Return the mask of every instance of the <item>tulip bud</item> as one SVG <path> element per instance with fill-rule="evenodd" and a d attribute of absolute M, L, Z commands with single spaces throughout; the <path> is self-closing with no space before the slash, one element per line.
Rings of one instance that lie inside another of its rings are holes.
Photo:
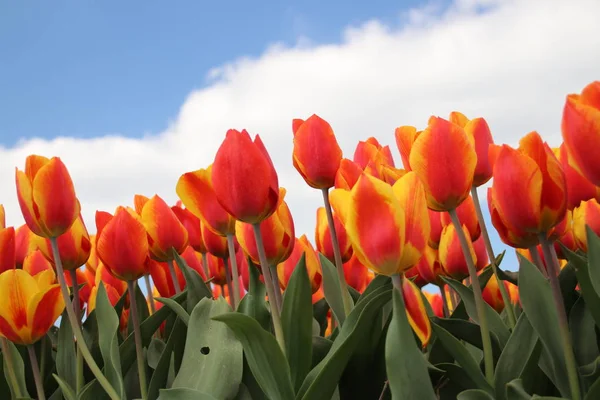
<path fill-rule="evenodd" d="M 423 293 L 427 299 L 435 315 L 439 318 L 444 318 L 443 304 L 443 300 L 441 294 L 439 293 L 435 293 L 435 294 L 425 291 L 423 291 Z"/>
<path fill-rule="evenodd" d="M 459 240 L 458 235 L 455 229 L 454 225 L 449 225 L 444 228 L 442 233 L 439 250 L 439 260 L 446 274 L 457 280 L 461 280 L 469 276 L 468 267 Z M 463 225 L 462 228 L 466 236 L 468 245 L 472 259 L 476 263 L 477 259 L 473 244 L 470 239 L 467 228 Z"/>
<path fill-rule="evenodd" d="M 219 258 L 228 258 L 229 254 L 227 240 L 226 236 L 221 236 L 215 233 L 202 224 L 201 227 L 201 234 L 202 240 L 208 252 L 209 253 Z M 238 245 L 237 240 L 235 242 L 236 246 Z"/>
<path fill-rule="evenodd" d="M 347 190 L 351 190 L 356 183 L 363 172 L 360 166 L 355 162 L 349 159 L 343 158 L 340 163 L 340 166 L 336 174 L 335 181 L 335 188 L 338 188 Z"/>
<path fill-rule="evenodd" d="M 320 206 L 317 210 L 317 219 L 315 237 L 315 241 L 317 250 L 331 261 L 334 262 L 334 254 L 330 231 L 325 208 Z M 345 263 L 350 260 L 353 254 L 353 250 L 349 239 L 346 232 L 345 228 L 337 214 L 333 213 L 334 224 L 343 263 Z"/>
<path fill-rule="evenodd" d="M 6 228 L 0 228 L 0 273 L 14 268 L 16 267 L 15 240 L 15 231 L 13 227 Z"/>
<path fill-rule="evenodd" d="M 462 204 L 456 208 L 456 212 L 461 225 L 465 225 L 467 228 L 472 241 L 476 241 L 481 236 L 481 228 L 477 216 L 474 202 L 472 197 L 468 196 Z M 453 223 L 449 214 L 449 213 L 445 212 L 441 214 L 441 218 L 442 228 Z"/>
<path fill-rule="evenodd" d="M 561 163 L 565 174 L 567 194 L 567 209 L 572 210 L 576 207 L 583 201 L 594 198 L 600 201 L 600 187 L 595 185 L 584 177 L 574 164 L 571 158 L 569 158 L 568 151 L 566 145 L 563 143 L 560 148 L 554 150 L 555 154 Z"/>
<path fill-rule="evenodd" d="M 573 214 L 573 230 L 576 242 L 580 249 L 587 253 L 588 250 L 587 235 L 586 230 L 586 226 L 589 226 L 592 231 L 597 235 L 600 235 L 600 204 L 594 199 L 581 202 L 580 206 L 574 209 Z"/>
<path fill-rule="evenodd" d="M 281 289 L 285 290 L 292 274 L 303 254 L 305 254 L 305 261 L 308 274 L 312 289 L 313 294 L 318 290 L 321 285 L 322 275 L 320 261 L 312 245 L 308 240 L 306 236 L 302 235 L 301 237 L 296 239 L 294 247 L 290 257 L 282 263 L 279 264 L 277 268 L 278 277 Z"/>
<path fill-rule="evenodd" d="M 170 207 L 179 220 L 186 229 L 188 233 L 188 239 L 190 248 L 191 247 L 196 251 L 201 253 L 205 253 L 206 249 L 203 242 L 201 234 L 201 223 L 200 219 L 190 212 L 187 208 L 185 209 L 179 206 Z"/>
<path fill-rule="evenodd" d="M 175 214 L 162 198 L 156 195 L 144 204 L 141 214 L 141 221 L 148 234 L 149 249 L 152 257 L 158 261 L 169 261 L 174 259 L 173 251 L 181 255 L 188 245 L 188 235 L 187 231 Z"/>
<path fill-rule="evenodd" d="M 410 154 L 414 143 L 416 139 L 421 132 L 418 132 L 415 127 L 411 126 L 401 126 L 395 129 L 395 137 L 397 146 L 401 156 L 402 162 L 404 167 L 407 171 L 411 171 L 410 160 Z"/>
<path fill-rule="evenodd" d="M 413 330 L 421 342 L 423 349 L 427 346 L 431 337 L 431 326 L 420 290 L 417 286 L 405 277 L 402 281 L 403 297 L 407 315 L 409 322 Z"/>
<path fill-rule="evenodd" d="M 15 230 L 15 248 L 16 268 L 23 268 L 23 264 L 25 259 L 27 255 L 38 249 L 38 242 L 37 237 L 29 228 L 26 223 Z"/>
<path fill-rule="evenodd" d="M 80 215 L 67 231 L 56 239 L 57 241 L 60 258 L 64 270 L 69 271 L 81 267 L 88 261 L 92 246 L 88 232 L 81 215 Z M 54 257 L 51 246 L 50 240 L 45 238 L 38 238 L 38 248 L 51 264 L 55 265 Z"/>
<path fill-rule="evenodd" d="M 362 293 L 368 284 L 368 269 L 360 262 L 356 256 L 352 256 L 349 261 L 348 261 L 343 264 L 344 274 L 346 278 L 347 284 L 352 287 L 360 293 Z"/>

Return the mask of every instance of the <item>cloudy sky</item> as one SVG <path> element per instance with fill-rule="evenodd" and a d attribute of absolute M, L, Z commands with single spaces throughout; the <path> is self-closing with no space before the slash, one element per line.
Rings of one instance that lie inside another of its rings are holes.
<path fill-rule="evenodd" d="M 14 183 L 15 167 L 23 168 L 28 153 L 62 157 L 70 171 L 83 206 L 83 214 L 90 231 L 94 231 L 93 217 L 96 209 L 113 211 L 118 204 L 132 204 L 133 194 L 158 194 L 170 202 L 176 201 L 175 185 L 180 174 L 209 165 L 228 128 L 245 129 L 262 137 L 276 165 L 299 231 L 314 236 L 315 210 L 321 203 L 320 193 L 307 187 L 292 166 L 292 119 L 317 114 L 331 122 L 346 156 L 351 158 L 358 141 L 373 136 L 390 145 L 399 166 L 400 158 L 394 140 L 394 128 L 400 125 L 424 126 L 430 114 L 446 117 L 452 110 L 486 118 L 498 143 L 516 144 L 520 136 L 537 129 L 553 146 L 560 143 L 560 117 L 566 94 L 579 91 L 589 82 L 600 79 L 600 3 L 596 0 L 559 1 L 547 0 L 516 1 L 472 0 L 426 3 L 378 0 L 349 8 L 347 1 L 310 2 L 181 2 L 168 6 L 162 2 L 96 2 L 0 3 L 0 186 L 0 201 L 6 208 L 8 225 L 22 225 Z"/>

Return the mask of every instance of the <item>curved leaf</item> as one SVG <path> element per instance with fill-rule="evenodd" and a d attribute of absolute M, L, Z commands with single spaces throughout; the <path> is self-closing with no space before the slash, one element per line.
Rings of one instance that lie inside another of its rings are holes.
<path fill-rule="evenodd" d="M 494 399 L 490 394 L 485 391 L 477 389 L 469 389 L 458 394 L 457 399 L 458 400 L 494 400 Z"/>
<path fill-rule="evenodd" d="M 265 300 L 266 293 L 266 289 L 264 285 L 260 280 L 260 272 L 248 257 L 249 277 L 249 291 L 242 299 L 237 307 L 237 311 L 254 318 L 265 330 L 270 331 L 271 323 L 270 313 Z"/>
<path fill-rule="evenodd" d="M 159 400 L 217 400 L 217 398 L 205 393 L 201 392 L 197 390 L 186 388 L 173 388 L 169 389 L 163 389 L 160 391 Z"/>
<path fill-rule="evenodd" d="M 586 225 L 586 231 L 587 243 L 588 251 L 587 250 L 588 257 L 588 270 L 590 278 L 591 283 L 596 293 L 596 294 L 600 294 L 600 238 L 596 234 L 590 227 Z"/>
<path fill-rule="evenodd" d="M 169 308 L 181 319 L 186 326 L 188 325 L 189 321 L 189 315 L 183 307 L 177 302 L 171 298 L 157 297 L 155 299 Z"/>
<path fill-rule="evenodd" d="M 67 385 L 72 388 L 76 387 L 76 377 L 77 373 L 76 362 L 76 353 L 72 330 L 65 310 L 62 315 L 58 335 L 57 351 L 55 360 L 56 366 L 57 374 L 61 381 L 56 379 L 62 389 L 62 383 Z"/>
<path fill-rule="evenodd" d="M 12 398 L 18 398 L 15 394 L 15 389 L 12 385 L 13 381 L 10 377 L 10 374 L 14 374 L 14 378 L 18 386 L 18 390 L 22 396 L 29 397 L 25 377 L 25 366 L 21 355 L 17 348 L 13 343 L 2 337 L 2 348 L 3 368 L 5 377 L 11 392 Z M 12 365 L 12 369 L 8 368 L 6 356 L 3 351 L 8 351 Z"/>
<path fill-rule="evenodd" d="M 77 398 L 72 387 L 65 381 L 61 379 L 58 375 L 54 374 L 53 375 L 53 376 L 59 385 L 60 389 L 65 400 L 76 400 Z"/>
<path fill-rule="evenodd" d="M 319 253 L 319 256 L 322 269 L 322 284 L 324 295 L 336 319 L 341 327 L 344 323 L 346 317 L 340 284 L 336 267 L 325 257 Z"/>
<path fill-rule="evenodd" d="M 183 274 L 186 281 L 186 289 L 188 293 L 187 300 L 187 310 L 191 313 L 194 308 L 202 298 L 212 298 L 213 294 L 211 290 L 206 285 L 197 271 L 188 266 L 185 260 L 175 251 L 172 251 L 176 262 Z"/>

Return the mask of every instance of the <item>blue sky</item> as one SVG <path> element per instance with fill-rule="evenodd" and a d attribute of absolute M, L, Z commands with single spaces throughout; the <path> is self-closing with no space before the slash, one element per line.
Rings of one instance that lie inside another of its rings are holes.
<path fill-rule="evenodd" d="M 162 131 L 176 115 L 182 102 L 191 90 L 204 86 L 207 72 L 212 68 L 241 56 L 259 56 L 271 42 L 294 44 L 299 36 L 306 36 L 315 42 L 338 42 L 344 27 L 359 24 L 373 18 L 392 24 L 397 23 L 401 10 L 419 2 L 416 1 L 385 1 L 357 2 L 357 6 L 349 7 L 347 2 L 338 0 L 324 2 L 310 0 L 301 2 L 283 1 L 246 2 L 180 1 L 169 3 L 158 1 L 102 1 L 0 2 L 0 52 L 3 60 L 0 64 L 0 146 L 12 146 L 21 138 L 66 136 L 89 137 L 118 133 L 132 138 Z"/>

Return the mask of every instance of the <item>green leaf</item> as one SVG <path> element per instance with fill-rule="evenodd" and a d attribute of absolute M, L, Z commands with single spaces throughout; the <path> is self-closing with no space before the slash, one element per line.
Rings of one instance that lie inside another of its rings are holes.
<path fill-rule="evenodd" d="M 319 324 L 320 330 L 319 335 L 323 336 L 328 326 L 328 322 L 327 315 L 330 308 L 325 298 L 321 298 L 320 300 L 313 304 L 313 315 L 315 319 Z"/>
<path fill-rule="evenodd" d="M 596 338 L 595 323 L 587 306 L 583 298 L 581 298 L 572 306 L 569 318 L 569 322 L 574 352 L 578 365 L 584 365 L 592 363 L 600 354 Z"/>
<path fill-rule="evenodd" d="M 29 394 L 27 390 L 25 375 L 25 366 L 21 354 L 13 343 L 2 337 L 1 339 L 3 343 L 2 347 L 3 367 L 5 378 L 10 388 L 11 395 L 12 398 L 16 398 L 15 389 L 24 397 L 29 398 Z M 7 362 L 7 354 L 9 357 L 12 366 L 11 368 Z M 13 387 L 13 383 L 17 385 L 18 389 Z M 4 355 L 4 350 L 8 353 Z"/>
<path fill-rule="evenodd" d="M 196 270 L 188 266 L 185 260 L 175 251 L 172 251 L 176 262 L 183 274 L 186 281 L 186 289 L 188 293 L 187 300 L 187 311 L 191 313 L 194 308 L 202 298 L 212 298 L 213 294 Z"/>
<path fill-rule="evenodd" d="M 160 390 L 159 400 L 218 400 L 218 399 L 208 394 L 199 391 L 194 389 L 186 388 L 173 388 L 169 389 L 164 389 Z"/>
<path fill-rule="evenodd" d="M 175 324 L 174 328 L 173 328 L 161 354 L 151 378 L 148 389 L 148 400 L 153 400 L 157 399 L 160 393 L 160 389 L 167 387 L 167 381 L 168 381 L 171 364 L 172 356 L 176 341 L 179 340 L 180 332 L 185 330 L 184 324 L 179 318 Z"/>
<path fill-rule="evenodd" d="M 432 321 L 441 326 L 458 339 L 463 340 L 483 351 L 480 326 L 471 322 L 465 320 L 449 318 L 447 319 L 443 318 L 433 317 Z M 496 361 L 500 357 L 502 350 L 500 347 L 498 339 L 494 333 L 490 332 L 492 344 L 492 349 L 494 358 Z"/>
<path fill-rule="evenodd" d="M 147 300 L 142 291 L 137 281 L 135 285 L 135 293 L 138 315 L 139 320 L 140 324 L 144 322 L 149 316 L 149 309 Z M 128 317 L 128 331 L 127 329 L 128 334 L 133 333 L 133 319 Z M 117 310 L 117 315 L 120 319 L 120 313 Z"/>
<path fill-rule="evenodd" d="M 286 347 L 286 354 L 290 369 L 292 382 L 298 390 L 311 367 L 312 355 L 312 335 L 313 325 L 312 308 L 312 292 L 310 280 L 306 269 L 305 254 L 303 254 L 295 267 L 283 296 L 281 319 Z"/>
<path fill-rule="evenodd" d="M 389 276 L 381 275 L 376 275 L 363 292 L 356 304 L 357 304 L 366 299 L 370 299 L 371 294 L 383 287 L 387 289 L 391 289 L 392 287 L 391 279 Z"/>
<path fill-rule="evenodd" d="M 588 249 L 587 253 L 588 257 L 588 267 L 590 279 L 592 286 L 597 294 L 600 294 L 600 239 L 592 229 L 586 224 L 586 229 L 587 245 Z"/>
<path fill-rule="evenodd" d="M 53 376 L 59 385 L 60 389 L 65 400 L 76 400 L 77 398 L 73 389 L 67 382 L 61 379 L 58 375 L 54 374 L 53 375 Z"/>
<path fill-rule="evenodd" d="M 267 397 L 271 399 L 289 400 L 294 398 L 294 391 L 291 380 L 289 367 L 285 357 L 273 335 L 267 332 L 259 325 L 257 321 L 243 314 L 237 313 L 227 313 L 212 318 L 216 321 L 224 322 L 235 334 L 242 344 L 249 367 L 258 384 Z"/>
<path fill-rule="evenodd" d="M 391 323 L 388 329 L 385 348 L 386 360 L 390 390 L 393 398 L 398 400 L 421 399 L 436 399 L 427 368 L 427 363 L 422 353 L 417 346 L 412 329 L 408 320 L 402 295 L 397 290 L 393 290 L 393 314 Z"/>
<path fill-rule="evenodd" d="M 232 312 L 224 297 L 215 300 L 204 298 L 196 305 L 190 317 L 184 354 L 180 370 L 173 384 L 173 388 L 189 388 L 201 390 L 206 393 L 221 399 L 233 397 L 237 392 L 242 379 L 243 368 L 242 347 L 239 342 L 225 325 L 212 321 L 213 317 L 237 314 Z"/>
<path fill-rule="evenodd" d="M 323 360 L 330 350 L 333 344 L 334 343 L 330 340 L 320 336 L 313 336 L 312 341 L 312 355 L 311 368 L 313 368 Z"/>
<path fill-rule="evenodd" d="M 506 386 L 506 398 L 513 400 L 527 400 L 531 399 L 531 395 L 524 389 L 521 379 L 516 379 L 509 382 Z"/>
<path fill-rule="evenodd" d="M 266 293 L 266 289 L 264 285 L 260 280 L 260 271 L 252 262 L 248 257 L 249 277 L 249 291 L 242 299 L 237 307 L 237 311 L 254 318 L 265 330 L 270 331 L 271 323 L 270 313 L 265 300 Z"/>
<path fill-rule="evenodd" d="M 326 257 L 319 253 L 322 270 L 322 284 L 324 295 L 336 319 L 342 326 L 346 318 L 346 317 L 340 284 L 336 268 Z"/>
<path fill-rule="evenodd" d="M 494 400 L 494 399 L 490 394 L 485 391 L 478 389 L 468 389 L 458 394 L 457 399 L 458 400 Z"/>
<path fill-rule="evenodd" d="M 76 377 L 77 373 L 76 364 L 76 353 L 72 330 L 65 310 L 62 315 L 58 337 L 56 360 L 56 366 L 57 374 L 61 381 L 57 379 L 58 383 L 62 390 L 61 380 L 65 384 L 71 387 L 76 387 Z"/>
<path fill-rule="evenodd" d="M 590 387 L 584 398 L 584 400 L 596 400 L 600 398 L 600 378 L 598 378 Z"/>
<path fill-rule="evenodd" d="M 510 336 L 510 331 L 498 313 L 490 306 L 485 301 L 484 303 L 485 314 L 490 331 L 494 333 L 498 339 L 501 347 L 504 347 Z M 473 290 L 450 278 L 443 277 L 441 278 L 458 293 L 464 304 L 469 317 L 479 324 L 478 314 L 476 308 Z"/>
<path fill-rule="evenodd" d="M 390 301 L 391 290 L 384 287 L 380 287 L 369 295 L 369 297 L 358 303 L 349 315 L 334 341 L 330 350 L 323 360 L 310 371 L 297 394 L 296 399 L 311 400 L 330 400 L 336 390 L 338 382 L 352 354 L 357 346 L 368 339 L 367 335 L 379 315 L 380 308 Z"/>
<path fill-rule="evenodd" d="M 147 349 L 147 356 L 146 354 L 148 364 L 152 369 L 156 369 L 160 358 L 167 344 L 163 340 L 156 338 L 152 338 L 152 339 Z"/>
<path fill-rule="evenodd" d="M 554 376 L 549 376 L 563 396 L 569 396 L 570 392 L 562 344 L 559 329 L 559 321 L 555 307 L 552 292 L 549 283 L 535 266 L 528 260 L 519 254 L 520 265 L 519 276 L 519 291 L 521 304 L 533 328 L 539 336 L 545 350 L 549 356 Z"/>
<path fill-rule="evenodd" d="M 157 297 L 156 300 L 171 309 L 183 322 L 187 327 L 189 320 L 189 315 L 185 309 L 177 302 L 171 298 Z"/>
<path fill-rule="evenodd" d="M 541 347 L 537 334 L 534 330 L 525 313 L 522 313 L 515 326 L 514 330 L 501 355 L 496 366 L 495 373 L 495 391 L 497 399 L 506 399 L 506 392 L 505 388 L 507 384 L 515 379 L 524 377 L 530 374 L 532 368 L 536 369 L 540 355 Z"/>
<path fill-rule="evenodd" d="M 102 322 L 98 324 L 98 337 L 100 350 L 104 361 L 103 373 L 118 394 L 123 398 L 125 391 L 122 377 L 118 341 L 119 320 L 115 310 L 109 300 L 104 286 L 101 282 L 98 287 L 95 312 L 97 320 Z"/>
<path fill-rule="evenodd" d="M 600 327 L 600 293 L 596 292 L 591 281 L 588 266 L 588 261 L 578 254 L 573 252 L 564 246 L 561 245 L 562 251 L 566 256 L 570 264 L 574 266 L 576 275 L 580 288 L 580 290 L 584 298 L 589 310 L 593 317 L 597 327 Z"/>

